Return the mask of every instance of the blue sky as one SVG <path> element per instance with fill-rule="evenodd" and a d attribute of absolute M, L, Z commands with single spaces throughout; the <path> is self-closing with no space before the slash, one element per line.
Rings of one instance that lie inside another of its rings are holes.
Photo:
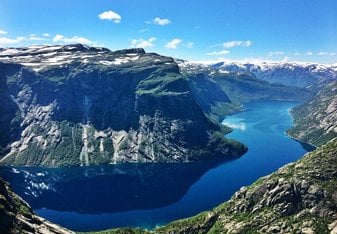
<path fill-rule="evenodd" d="M 235 60 L 253 59 L 274 60 L 306 61 L 324 63 L 337 63 L 337 0 L 331 0 L 193 0 L 55 0 L 0 0 L 0 47 L 8 47 L 23 46 L 33 44 L 59 44 L 80 42 L 95 46 L 103 46 L 114 50 L 140 46 L 145 47 L 146 51 L 191 60 L 216 60 L 220 58 Z"/>

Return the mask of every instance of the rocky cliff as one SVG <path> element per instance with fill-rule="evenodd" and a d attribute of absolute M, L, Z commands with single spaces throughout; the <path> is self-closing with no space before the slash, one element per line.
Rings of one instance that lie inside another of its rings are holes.
<path fill-rule="evenodd" d="M 27 203 L 25 202 L 10 189 L 7 183 L 0 178 L 0 233 L 6 233 L 29 234 L 27 233 L 36 234 L 44 234 L 48 233 L 63 234 L 74 233 L 69 230 L 63 228 L 57 225 L 51 223 L 47 221 L 42 218 L 35 215 Z"/>
<path fill-rule="evenodd" d="M 238 143 L 224 139 L 220 134 L 221 128 L 206 117 L 191 94 L 186 80 L 180 73 L 177 65 L 172 58 L 149 53 L 141 49 L 132 49 L 112 52 L 108 49 L 88 47 L 83 45 L 68 45 L 66 46 L 37 46 L 4 50 L 0 53 L 2 86 L 8 101 L 0 104 L 12 111 L 1 112 L 0 123 L 5 130 L 0 142 L 7 153 L 0 159 L 0 164 L 13 165 L 35 165 L 52 166 L 85 165 L 128 162 L 186 162 L 214 158 L 228 158 L 241 155 L 246 151 L 245 147 Z M 18 130 L 12 134 L 5 126 Z"/>
<path fill-rule="evenodd" d="M 308 101 L 299 106 L 295 107 L 291 112 L 294 118 L 294 125 L 289 131 L 288 129 L 288 134 L 297 139 L 301 141 L 309 143 L 315 146 L 319 146 L 323 144 L 329 140 L 337 136 L 337 82 L 332 82 L 326 86 L 314 97 Z"/>
<path fill-rule="evenodd" d="M 241 144 L 219 137 L 220 127 L 209 120 L 194 100 L 187 83 L 173 59 L 155 54 L 146 53 L 141 49 L 132 49 L 112 52 L 106 49 L 89 47 L 81 45 L 69 45 L 67 46 L 34 46 L 26 48 L 8 49 L 0 52 L 2 88 L 7 99 L 0 104 L 10 111 L 1 113 L 1 125 L 5 130 L 0 142 L 6 153 L 0 161 L 1 164 L 12 165 L 41 165 L 48 166 L 87 165 L 107 163 L 134 162 L 182 162 L 195 161 L 205 158 L 226 158 L 243 154 L 247 149 Z M 13 135 L 10 129 L 15 129 Z"/>
<path fill-rule="evenodd" d="M 6 154 L 6 147 L 10 142 L 14 141 L 20 130 L 20 116 L 18 111 L 18 107 L 14 100 L 11 98 L 7 83 L 5 76 L 0 76 L 0 108 L 1 112 L 0 117 L 0 155 Z M 0 63 L 0 74 L 4 74 L 5 66 Z M 11 67 L 10 64 L 7 68 L 9 73 L 12 68 L 16 66 Z"/>

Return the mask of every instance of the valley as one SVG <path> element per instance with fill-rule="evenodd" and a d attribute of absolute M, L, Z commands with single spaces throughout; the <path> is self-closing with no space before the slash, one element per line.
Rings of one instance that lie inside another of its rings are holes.
<path fill-rule="evenodd" d="M 278 230 L 284 232 L 304 229 L 313 230 L 332 230 L 335 216 L 333 183 L 336 175 L 323 172 L 316 181 L 303 171 L 311 169 L 321 173 L 321 168 L 312 169 L 317 153 L 325 157 L 323 167 L 335 161 L 334 155 L 336 131 L 335 118 L 335 67 L 313 64 L 266 63 L 260 64 L 221 63 L 215 64 L 192 63 L 146 52 L 142 49 L 112 50 L 75 44 L 62 46 L 34 46 L 0 51 L 0 78 L 1 100 L 0 129 L 4 134 L 0 134 L 0 176 L 10 183 L 13 190 L 29 203 L 33 210 L 28 205 L 29 216 L 39 220 L 35 230 L 40 228 L 54 232 L 71 232 L 48 222 L 33 213 L 74 231 L 94 231 L 122 227 L 137 227 L 141 229 L 112 229 L 105 233 L 146 232 L 144 228 L 156 233 L 209 233 L 226 230 L 230 233 L 234 230 L 244 233 L 248 230 L 263 230 L 268 233 Z M 290 187 L 298 186 L 301 192 L 281 199 L 268 198 L 276 188 L 281 194 Z M 7 208 L 1 210 L 10 218 L 6 227 L 16 230 L 27 228 L 15 215 L 7 215 Z M 285 167 L 268 177 L 260 179 L 286 164 L 300 161 Z M 316 148 L 304 143 L 320 147 L 301 160 L 301 155 Z M 323 210 L 325 214 L 309 212 L 312 207 Z M 277 225 L 272 226 L 265 220 L 271 216 Z M 265 199 L 259 203 L 256 196 L 257 192 Z M 245 213 L 256 212 L 258 220 Z M 294 197 L 300 196 L 304 203 L 299 203 Z M 293 165 L 306 165 L 304 170 Z M 305 180 L 305 184 L 297 180 L 297 176 Z M 198 215 L 193 218 L 176 221 L 194 215 Z M 296 179 L 289 181 L 289 174 Z M 305 212 L 303 217 L 294 215 Z M 10 191 L 11 198 L 17 196 Z"/>
<path fill-rule="evenodd" d="M 0 234 L 337 234 L 337 1 L 248 0 L 196 0 L 192 1 L 170 0 L 79 1 L 75 0 L 0 0 Z"/>

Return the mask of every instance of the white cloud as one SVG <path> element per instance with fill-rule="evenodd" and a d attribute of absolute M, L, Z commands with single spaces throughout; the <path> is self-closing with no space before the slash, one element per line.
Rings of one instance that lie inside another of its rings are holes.
<path fill-rule="evenodd" d="M 182 43 L 182 40 L 178 38 L 176 38 L 166 43 L 165 48 L 172 49 L 176 49 L 178 45 Z"/>
<path fill-rule="evenodd" d="M 30 35 L 27 39 L 27 40 L 32 41 L 44 41 L 47 39 L 40 37 L 39 37 L 34 34 L 35 35 Z"/>
<path fill-rule="evenodd" d="M 209 55 L 225 55 L 230 53 L 230 51 L 226 50 L 223 50 L 219 51 L 214 51 L 206 54 Z"/>
<path fill-rule="evenodd" d="M 17 43 L 21 41 L 19 38 L 15 38 L 15 39 L 4 37 L 0 37 L 0 45 L 6 45 L 13 44 Z"/>
<path fill-rule="evenodd" d="M 308 52 L 305 54 L 309 56 L 313 55 L 313 53 L 309 51 L 310 52 Z"/>
<path fill-rule="evenodd" d="M 138 31 L 142 33 L 150 31 L 148 28 L 143 28 L 145 29 L 141 29 Z"/>
<path fill-rule="evenodd" d="M 109 11 L 102 12 L 102 13 L 98 15 L 99 19 L 103 20 L 114 21 L 116 23 L 120 23 L 121 21 L 121 16 L 117 13 L 113 11 L 109 10 Z"/>
<path fill-rule="evenodd" d="M 47 39 L 39 37 L 34 34 L 30 34 L 28 37 L 20 36 L 15 38 L 1 37 L 0 38 L 0 45 L 5 46 L 15 44 L 17 44 L 21 42 L 25 42 L 40 41 L 44 41 Z"/>
<path fill-rule="evenodd" d="M 287 56 L 285 56 L 282 61 L 283 62 L 287 62 L 291 59 Z"/>
<path fill-rule="evenodd" d="M 152 37 L 147 40 L 143 40 L 142 38 L 138 39 L 135 39 L 131 41 L 131 47 L 138 48 L 145 48 L 152 47 L 155 45 L 153 44 L 156 40 L 156 38 L 154 37 Z"/>
<path fill-rule="evenodd" d="M 49 33 L 45 33 L 41 35 L 44 37 L 50 37 L 50 34 Z"/>
<path fill-rule="evenodd" d="M 332 56 L 336 55 L 336 52 L 319 52 L 317 53 L 316 54 L 316 55 L 321 56 L 326 56 L 327 55 Z"/>
<path fill-rule="evenodd" d="M 83 44 L 94 45 L 95 43 L 88 39 L 83 37 L 76 36 L 69 38 L 62 36 L 64 35 L 58 34 L 53 38 L 53 42 L 58 43 L 78 43 Z"/>
<path fill-rule="evenodd" d="M 64 36 L 59 34 L 57 35 L 53 38 L 54 43 L 55 42 L 58 42 L 63 40 L 64 38 Z"/>
<path fill-rule="evenodd" d="M 284 55 L 284 52 L 282 51 L 271 51 L 273 52 L 269 52 L 268 55 L 269 56 L 280 55 Z"/>
<path fill-rule="evenodd" d="M 250 40 L 244 41 L 239 41 L 233 40 L 235 41 L 231 41 L 225 42 L 223 43 L 222 46 L 227 49 L 230 48 L 241 46 L 242 47 L 249 47 L 253 44 L 252 43 Z"/>
<path fill-rule="evenodd" d="M 4 35 L 7 34 L 7 31 L 1 30 L 0 31 L 0 35 Z"/>
<path fill-rule="evenodd" d="M 152 22 L 157 25 L 163 26 L 171 23 L 172 22 L 168 19 L 164 18 L 156 17 Z"/>
<path fill-rule="evenodd" d="M 189 48 L 193 48 L 194 44 L 193 42 L 188 42 L 187 44 L 186 42 L 186 47 Z"/>
<path fill-rule="evenodd" d="M 297 52 L 296 53 L 295 51 L 294 56 L 299 56 L 301 54 Z"/>

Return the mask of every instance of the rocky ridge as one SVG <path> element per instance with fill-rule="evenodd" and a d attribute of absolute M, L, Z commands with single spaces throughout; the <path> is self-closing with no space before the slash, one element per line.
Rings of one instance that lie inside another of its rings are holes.
<path fill-rule="evenodd" d="M 286 132 L 293 137 L 301 141 L 306 142 L 315 146 L 319 146 L 329 140 L 337 136 L 337 82 L 332 82 L 324 87 L 318 94 L 303 104 L 292 109 L 291 112 L 294 118 L 294 126 Z"/>
<path fill-rule="evenodd" d="M 0 233 L 5 233 L 42 234 L 52 233 L 59 234 L 69 234 L 74 232 L 61 227 L 46 220 L 40 217 L 35 215 L 29 205 L 24 201 L 10 189 L 7 183 L 0 178 Z"/>

